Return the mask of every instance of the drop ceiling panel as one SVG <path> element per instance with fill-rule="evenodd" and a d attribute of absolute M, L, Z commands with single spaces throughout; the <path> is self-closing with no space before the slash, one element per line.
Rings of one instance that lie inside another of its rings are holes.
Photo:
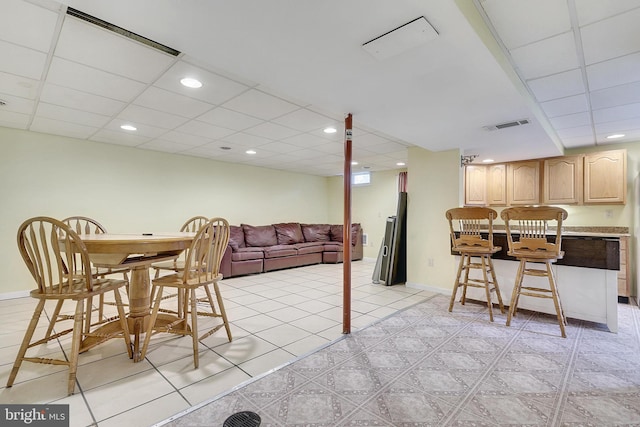
<path fill-rule="evenodd" d="M 124 102 L 96 95 L 57 85 L 46 83 L 43 88 L 40 98 L 41 101 L 61 106 L 108 116 L 113 116 L 123 109 L 126 104 Z"/>
<path fill-rule="evenodd" d="M 567 148 L 578 148 L 591 146 L 595 146 L 594 138 L 592 137 L 587 136 L 583 137 L 567 138 L 563 139 L 563 145 Z"/>
<path fill-rule="evenodd" d="M 640 50 L 640 18 L 640 8 L 633 10 L 581 28 L 582 39 L 586 64 L 588 65 L 614 58 L 634 53 Z"/>
<path fill-rule="evenodd" d="M 177 131 L 191 134 L 208 138 L 211 140 L 219 138 L 224 137 L 235 132 L 232 130 L 216 126 L 206 123 L 195 120 L 192 120 L 176 128 Z"/>
<path fill-rule="evenodd" d="M 204 101 L 211 104 L 220 104 L 232 98 L 249 89 L 249 86 L 240 83 L 190 64 L 180 61 L 175 64 L 155 82 L 155 86 L 187 96 Z M 200 88 L 196 89 L 186 87 L 180 83 L 180 80 L 186 77 L 196 78 L 204 85 Z"/>
<path fill-rule="evenodd" d="M 583 113 L 578 113 L 560 116 L 550 119 L 551 124 L 553 125 L 555 129 L 559 130 L 567 128 L 571 128 L 581 126 L 589 126 L 591 122 L 591 118 L 589 112 L 581 112 Z"/>
<path fill-rule="evenodd" d="M 29 115 L 34 111 L 35 103 L 33 100 L 28 99 L 14 96 L 6 94 L 1 94 L 0 99 L 6 102 L 6 105 L 0 108 L 0 112 L 3 111 L 7 111 Z"/>
<path fill-rule="evenodd" d="M 0 61 L 0 71 L 22 76 L 33 79 L 40 79 L 43 74 L 45 63 L 46 63 L 47 55 L 41 52 L 12 44 L 0 40 L 0 57 L 3 61 Z"/>
<path fill-rule="evenodd" d="M 566 32 L 571 28 L 568 11 L 565 2 L 554 0 L 519 1 L 505 0 L 483 0 L 482 6 L 501 36 L 502 40 L 507 48 L 511 49 Z"/>
<path fill-rule="evenodd" d="M 639 7 L 638 0 L 617 0 L 613 1 L 591 0 L 582 0 L 575 2 L 576 5 L 577 15 L 581 26 L 589 24 Z"/>
<path fill-rule="evenodd" d="M 252 89 L 223 104 L 223 107 L 234 111 L 239 112 L 265 120 L 271 120 L 275 118 L 286 114 L 300 108 L 293 104 L 276 97 L 254 89 Z"/>
<path fill-rule="evenodd" d="M 319 145 L 326 144 L 326 140 L 316 136 L 310 134 L 301 134 L 288 138 L 284 139 L 283 142 L 297 146 L 297 147 L 310 149 L 315 147 Z"/>
<path fill-rule="evenodd" d="M 198 120 L 206 122 L 215 125 L 239 131 L 255 126 L 263 122 L 262 120 L 240 113 L 220 107 L 218 107 L 209 111 L 198 117 Z"/>
<path fill-rule="evenodd" d="M 597 123 L 601 123 L 614 121 L 624 119 L 636 118 L 640 117 L 640 103 L 635 103 L 633 104 L 628 104 L 604 109 L 594 110 L 593 113 L 594 121 Z"/>
<path fill-rule="evenodd" d="M 30 119 L 29 115 L 6 110 L 0 110 L 0 126 L 3 126 L 12 128 L 27 129 Z"/>
<path fill-rule="evenodd" d="M 575 42 L 573 32 L 567 32 L 562 34 L 542 40 L 511 50 L 511 55 L 518 65 L 523 77 L 528 80 L 534 78 L 541 77 L 573 69 L 578 68 L 579 64 L 575 47 Z"/>
<path fill-rule="evenodd" d="M 585 88 L 583 82 L 581 73 L 579 69 L 569 71 L 542 78 L 529 81 L 528 83 L 533 93 L 538 101 L 542 102 L 554 99 L 577 95 L 585 92 Z"/>
<path fill-rule="evenodd" d="M 178 153 L 192 148 L 190 145 L 178 143 L 161 139 L 154 139 L 154 140 L 144 143 L 136 147 L 138 148 L 156 151 L 160 151 L 170 153 Z"/>
<path fill-rule="evenodd" d="M 134 104 L 162 111 L 184 117 L 191 118 L 195 118 L 207 111 L 213 108 L 213 105 L 176 93 L 165 90 L 157 87 L 151 86 L 146 89 L 143 93 L 134 100 Z"/>
<path fill-rule="evenodd" d="M 270 139 L 241 132 L 239 132 L 225 137 L 221 139 L 233 145 L 237 145 L 242 147 L 253 148 L 269 143 L 271 141 Z"/>
<path fill-rule="evenodd" d="M 9 41 L 20 45 L 43 52 L 48 52 L 51 46 L 55 31 L 58 18 L 58 14 L 53 11 L 19 0 L 2 0 L 2 12 L 0 15 L 0 39 Z M 28 32 L 24 30 L 28 28 Z"/>
<path fill-rule="evenodd" d="M 329 126 L 333 126 L 337 128 L 335 120 L 315 112 L 303 108 L 289 113 L 275 119 L 273 121 L 283 125 L 300 131 L 307 132 L 319 129 L 323 129 Z"/>
<path fill-rule="evenodd" d="M 140 123 L 154 126 L 165 129 L 173 129 L 183 124 L 189 120 L 188 118 L 178 116 L 164 112 L 136 105 L 128 105 L 118 116 L 120 119 L 135 123 Z"/>
<path fill-rule="evenodd" d="M 300 133 L 300 132 L 289 128 L 284 126 L 269 122 L 263 123 L 245 130 L 244 132 L 253 135 L 260 136 L 275 140 L 278 140 L 286 138 L 291 137 Z"/>
<path fill-rule="evenodd" d="M 88 138 L 95 133 L 99 129 L 80 124 L 60 121 L 58 120 L 41 117 L 35 117 L 29 129 L 36 132 L 47 133 L 57 135 L 61 135 L 76 138 L 84 139 Z"/>
<path fill-rule="evenodd" d="M 640 81 L 632 83 L 592 92 L 591 95 L 591 100 L 592 108 L 597 109 L 605 108 L 614 106 L 640 102 Z"/>
<path fill-rule="evenodd" d="M 582 126 L 557 130 L 558 136 L 562 138 L 564 143 L 565 138 L 569 138 L 586 137 L 593 139 L 594 134 L 593 131 L 593 127 L 590 125 L 586 126 Z"/>
<path fill-rule="evenodd" d="M 134 147 L 142 144 L 150 140 L 150 138 L 141 135 L 121 132 L 105 129 L 101 129 L 94 135 L 88 139 L 95 141 L 102 142 L 119 145 L 129 146 Z"/>
<path fill-rule="evenodd" d="M 623 132 L 629 131 L 640 128 L 640 117 L 638 118 L 634 118 L 623 120 L 614 121 L 601 123 L 595 123 L 595 129 L 597 134 L 610 134 Z"/>
<path fill-rule="evenodd" d="M 37 95 L 38 81 L 36 80 L 1 72 L 0 73 L 0 94 L 7 94 L 30 99 L 35 99 Z"/>
<path fill-rule="evenodd" d="M 210 142 L 211 138 L 200 136 L 182 132 L 176 131 L 169 131 L 161 136 L 161 139 L 189 146 L 190 147 L 195 147 L 204 145 Z"/>
<path fill-rule="evenodd" d="M 44 102 L 39 102 L 35 117 L 40 117 L 74 123 L 92 127 L 97 129 L 103 126 L 110 121 L 110 117 L 92 113 L 90 112 L 49 104 Z"/>
<path fill-rule="evenodd" d="M 273 141 L 259 146 L 260 151 L 264 149 L 270 152 L 281 154 L 285 154 L 300 150 L 300 147 L 299 147 L 279 141 Z"/>
<path fill-rule="evenodd" d="M 175 57 L 112 32 L 70 16 L 66 16 L 55 51 L 55 56 L 145 83 L 151 83 L 175 61 Z"/>
<path fill-rule="evenodd" d="M 53 58 L 47 77 L 47 82 L 102 96 L 109 98 L 127 102 L 131 101 L 134 97 L 144 89 L 145 85 L 139 82 L 123 77 L 59 58 Z"/>
<path fill-rule="evenodd" d="M 588 111 L 589 107 L 585 93 L 577 95 L 553 100 L 541 103 L 541 107 L 549 118 L 551 118 L 562 115 Z"/>
<path fill-rule="evenodd" d="M 634 82 L 640 80 L 640 52 L 628 55 L 586 67 L 587 76 L 589 83 L 590 90 L 598 90 L 613 86 L 617 86 Z"/>
<path fill-rule="evenodd" d="M 155 138 L 160 136 L 167 132 L 167 129 L 159 128 L 154 126 L 138 123 L 134 123 L 137 129 L 135 132 L 122 129 L 121 130 L 121 126 L 126 125 L 130 125 L 133 123 L 130 121 L 117 118 L 110 121 L 103 129 L 119 133 L 125 137 L 132 135 L 147 137 L 151 138 Z"/>

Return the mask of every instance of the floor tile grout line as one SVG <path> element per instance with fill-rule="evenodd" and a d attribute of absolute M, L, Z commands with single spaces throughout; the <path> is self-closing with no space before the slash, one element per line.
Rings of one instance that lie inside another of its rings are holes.
<path fill-rule="evenodd" d="M 553 416 L 549 417 L 547 425 L 551 427 L 557 425 L 566 405 L 568 396 L 566 391 L 571 381 L 572 374 L 575 372 L 576 362 L 579 352 L 580 344 L 581 344 L 584 331 L 584 322 L 580 320 L 577 333 L 572 346 L 571 353 L 565 365 L 565 371 L 556 393 L 556 398 L 554 401 Z"/>

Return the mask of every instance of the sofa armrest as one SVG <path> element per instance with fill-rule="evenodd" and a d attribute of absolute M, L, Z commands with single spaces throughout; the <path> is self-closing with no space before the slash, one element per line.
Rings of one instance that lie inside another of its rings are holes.
<path fill-rule="evenodd" d="M 223 278 L 228 277 L 230 277 L 232 272 L 231 265 L 231 261 L 232 249 L 230 245 L 228 245 L 222 258 L 220 268 L 220 272 L 223 276 Z"/>
<path fill-rule="evenodd" d="M 355 241 L 352 242 L 352 249 L 351 260 L 359 260 L 363 259 L 363 232 L 362 227 L 358 227 L 358 230 L 356 236 Z"/>

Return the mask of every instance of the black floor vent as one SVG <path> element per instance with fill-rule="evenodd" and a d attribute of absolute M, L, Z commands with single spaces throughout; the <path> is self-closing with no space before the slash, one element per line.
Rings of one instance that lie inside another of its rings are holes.
<path fill-rule="evenodd" d="M 226 419 L 223 424 L 223 427 L 258 427 L 261 423 L 261 419 L 259 415 L 253 412 L 249 411 L 244 411 L 233 414 Z"/>

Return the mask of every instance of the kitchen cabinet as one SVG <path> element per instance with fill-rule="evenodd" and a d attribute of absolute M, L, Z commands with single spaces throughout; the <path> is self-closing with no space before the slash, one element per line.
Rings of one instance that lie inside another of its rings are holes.
<path fill-rule="evenodd" d="M 489 205 L 494 206 L 504 206 L 507 204 L 506 187 L 506 164 L 496 164 L 487 166 L 487 200 Z"/>
<path fill-rule="evenodd" d="M 569 156 L 544 159 L 543 163 L 544 167 L 543 176 L 543 204 L 581 204 L 583 199 L 583 155 L 577 155 L 575 156 Z"/>
<path fill-rule="evenodd" d="M 465 205 L 474 205 L 487 206 L 487 192 L 486 169 L 485 165 L 467 165 L 465 168 Z"/>
<path fill-rule="evenodd" d="M 528 205 L 540 203 L 540 161 L 535 160 L 531 161 L 526 161 L 507 163 L 507 203 L 510 205 Z"/>
<path fill-rule="evenodd" d="M 584 160 L 584 204 L 625 204 L 626 200 L 626 190 L 627 184 L 626 175 L 626 150 L 613 150 L 586 154 Z"/>

